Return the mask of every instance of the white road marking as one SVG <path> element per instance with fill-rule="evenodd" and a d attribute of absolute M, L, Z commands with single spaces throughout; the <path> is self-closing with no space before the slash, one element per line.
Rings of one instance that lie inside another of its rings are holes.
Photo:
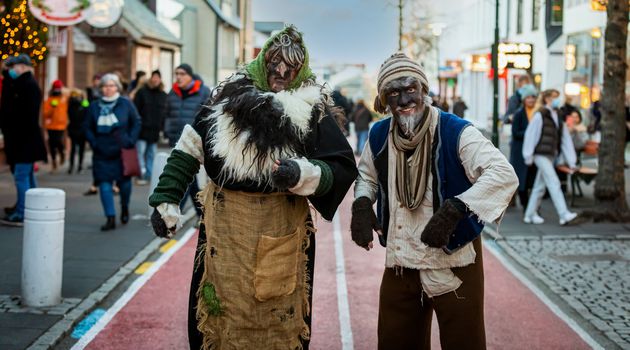
<path fill-rule="evenodd" d="M 197 229 L 190 227 L 175 245 L 165 253 L 161 255 L 155 263 L 141 276 L 135 280 L 120 298 L 116 301 L 90 330 L 70 349 L 72 350 L 83 350 L 113 318 L 135 295 L 160 268 L 163 265 L 193 236 Z"/>
<path fill-rule="evenodd" d="M 343 248 L 343 240 L 341 234 L 341 227 L 340 223 L 339 212 L 337 212 L 333 219 L 333 233 L 335 246 L 336 268 L 337 295 L 338 303 L 338 308 L 340 327 L 341 341 L 343 350 L 353 350 L 354 348 L 352 331 L 350 319 L 350 315 L 346 279 L 345 264 Z"/>
<path fill-rule="evenodd" d="M 545 295 L 540 288 L 539 288 L 516 268 L 512 262 L 505 258 L 499 250 L 500 249 L 494 241 L 484 241 L 484 246 L 501 262 L 503 266 L 523 284 L 529 288 L 536 297 L 540 300 L 557 316 L 563 321 L 583 340 L 593 349 L 598 350 L 604 350 L 604 348 L 594 339 L 578 324 L 571 318 L 556 304 Z"/>

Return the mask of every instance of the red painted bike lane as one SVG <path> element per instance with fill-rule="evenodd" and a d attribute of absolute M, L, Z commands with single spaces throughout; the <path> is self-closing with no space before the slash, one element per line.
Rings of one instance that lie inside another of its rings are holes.
<path fill-rule="evenodd" d="M 342 349 L 342 337 L 340 329 L 344 328 L 344 316 L 340 317 L 339 306 L 343 306 L 343 300 L 347 300 L 349 323 L 352 335 L 349 339 L 354 349 L 376 349 L 378 304 L 378 295 L 384 262 L 384 249 L 379 246 L 368 252 L 351 242 L 349 231 L 349 218 L 351 199 L 349 194 L 340 209 L 339 225 L 335 225 L 320 218 L 316 219 L 317 231 L 317 251 L 314 282 L 313 317 L 311 349 Z M 138 291 L 129 301 L 87 345 L 86 349 L 187 349 L 187 301 L 196 239 L 195 235 L 175 253 Z M 586 343 L 498 261 L 486 248 L 484 252 L 486 329 L 488 349 L 590 349 Z M 343 245 L 343 265 L 336 260 L 335 243 Z M 438 330 L 434 321 L 432 345 L 435 350 L 439 348 Z M 340 294 L 338 281 L 346 282 L 347 298 Z M 335 242 L 335 226 L 339 229 L 338 235 L 341 239 Z"/>

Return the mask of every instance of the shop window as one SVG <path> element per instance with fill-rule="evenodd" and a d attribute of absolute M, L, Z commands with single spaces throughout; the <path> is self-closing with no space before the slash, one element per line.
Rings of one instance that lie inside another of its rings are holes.
<path fill-rule="evenodd" d="M 518 0 L 517 3 L 517 16 L 516 33 L 520 35 L 523 31 L 523 0 Z"/>
<path fill-rule="evenodd" d="M 532 31 L 535 31 L 539 29 L 540 16 L 541 0 L 532 0 Z"/>

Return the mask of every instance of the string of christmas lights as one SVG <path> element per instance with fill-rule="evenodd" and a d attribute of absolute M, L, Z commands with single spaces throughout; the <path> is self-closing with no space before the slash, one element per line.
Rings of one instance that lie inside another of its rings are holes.
<path fill-rule="evenodd" d="M 34 66 L 46 58 L 48 51 L 46 47 L 46 43 L 48 38 L 48 27 L 43 23 L 34 18 L 28 9 L 28 5 L 27 0 L 18 0 L 14 2 L 14 6 L 8 5 L 6 8 L 6 12 L 0 19 L 0 33 L 4 33 L 0 39 L 0 59 L 5 60 L 11 56 L 16 56 L 21 53 L 25 53 L 29 55 L 33 61 Z"/>

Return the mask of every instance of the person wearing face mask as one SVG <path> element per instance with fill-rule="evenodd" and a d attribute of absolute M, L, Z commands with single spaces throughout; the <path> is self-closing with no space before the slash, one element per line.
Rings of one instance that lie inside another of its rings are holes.
<path fill-rule="evenodd" d="M 5 208 L 6 215 L 1 222 L 7 225 L 22 226 L 24 217 L 25 194 L 28 189 L 37 187 L 34 171 L 34 163 L 38 161 L 47 161 L 47 155 L 39 123 L 39 116 L 42 98 L 41 91 L 31 71 L 32 63 L 30 57 L 24 53 L 7 60 L 6 65 L 8 70 L 3 72 L 4 78 L 0 106 L 0 125 L 4 138 L 5 152 L 7 160 L 14 178 L 17 195 L 15 206 Z"/>
<path fill-rule="evenodd" d="M 482 246 L 480 234 L 485 222 L 496 223 L 500 221 L 518 185 L 518 179 L 504 155 L 469 122 L 430 105 L 428 80 L 422 67 L 402 53 L 396 53 L 387 59 L 380 68 L 377 85 L 378 93 L 374 103 L 375 110 L 389 116 L 373 125 L 358 166 L 359 172 L 355 185 L 355 200 L 352 205 L 351 234 L 354 242 L 369 251 L 373 248 L 374 230 L 378 235 L 379 242 L 386 247 L 386 261 L 380 291 L 378 325 L 378 349 L 431 349 L 431 315 L 436 312 L 442 349 L 485 349 L 485 344 Z M 374 213 L 373 204 L 377 200 L 378 215 Z"/>
<path fill-rule="evenodd" d="M 538 170 L 524 216 L 523 221 L 529 224 L 542 224 L 545 220 L 536 213 L 546 189 L 548 191 L 558 215 L 560 225 L 566 225 L 576 218 L 577 214 L 569 211 L 561 187 L 560 181 L 556 173 L 555 167 L 562 157 L 569 169 L 575 169 L 577 159 L 576 154 L 569 130 L 559 117 L 557 110 L 561 104 L 560 93 L 554 89 L 542 91 L 537 102 L 537 111 L 532 119 L 525 132 L 522 153 L 526 165 L 535 164 Z"/>
<path fill-rule="evenodd" d="M 537 97 L 538 93 L 532 84 L 524 86 L 520 89 L 523 102 L 522 107 L 514 113 L 512 127 L 512 138 L 510 148 L 510 162 L 514 168 L 519 180 L 518 196 L 524 212 L 528 202 L 529 196 L 536 174 L 536 169 L 535 165 L 529 166 L 525 164 L 522 154 L 522 150 L 524 137 L 529 121 L 533 118 L 535 110 Z"/>
<path fill-rule="evenodd" d="M 311 314 L 315 245 L 315 231 L 310 209 L 311 204 L 327 221 L 331 219 L 357 175 L 352 149 L 337 124 L 330 91 L 317 83 L 309 65 L 309 56 L 301 34 L 294 26 L 289 26 L 269 39 L 255 60 L 220 84 L 210 100 L 198 114 L 192 125 L 186 125 L 149 200 L 150 205 L 156 208 L 151 219 L 156 236 L 171 237 L 177 229 L 179 219 L 178 204 L 200 166 L 204 166 L 211 180 L 200 196 L 204 204 L 203 223 L 200 228 L 189 299 L 189 341 L 191 349 L 308 349 L 311 332 Z"/>

